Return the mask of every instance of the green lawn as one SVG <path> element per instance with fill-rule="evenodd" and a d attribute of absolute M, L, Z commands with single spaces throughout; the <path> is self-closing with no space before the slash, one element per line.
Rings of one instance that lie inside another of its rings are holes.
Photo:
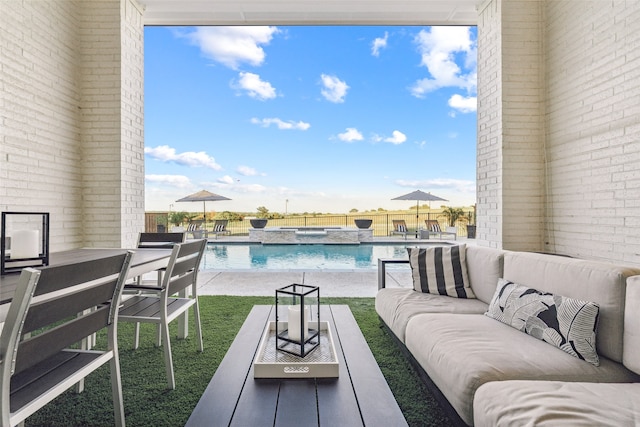
<path fill-rule="evenodd" d="M 176 380 L 176 390 L 167 391 L 162 349 L 154 346 L 155 329 L 150 325 L 141 325 L 141 347 L 135 351 L 131 350 L 133 331 L 133 324 L 121 323 L 119 327 L 120 354 L 126 422 L 128 426 L 183 426 L 188 418 L 253 305 L 274 303 L 272 297 L 200 296 L 205 351 L 201 354 L 191 336 L 184 340 L 173 339 L 172 343 Z M 324 298 L 323 303 L 345 304 L 349 305 L 379 365 L 407 420 L 411 426 L 446 426 L 451 424 L 431 395 L 420 381 L 387 332 L 382 328 L 374 308 L 374 298 Z M 106 365 L 86 379 L 86 391 L 78 395 L 69 391 L 28 419 L 26 426 L 113 426 L 113 412 L 108 370 Z M 177 321 L 172 325 L 172 335 L 176 333 Z M 99 336 L 98 347 L 104 338 Z"/>

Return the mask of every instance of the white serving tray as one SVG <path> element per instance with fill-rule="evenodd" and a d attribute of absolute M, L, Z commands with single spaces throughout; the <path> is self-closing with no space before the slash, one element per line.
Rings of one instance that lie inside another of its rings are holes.
<path fill-rule="evenodd" d="M 303 358 L 276 349 L 276 321 L 267 323 L 258 351 L 254 360 L 254 378 L 337 378 L 339 374 L 339 366 L 332 335 L 328 322 L 320 322 L 320 345 Z M 309 322 L 309 328 L 318 330 L 318 322 Z M 281 331 L 287 328 L 287 322 L 279 322 Z"/>

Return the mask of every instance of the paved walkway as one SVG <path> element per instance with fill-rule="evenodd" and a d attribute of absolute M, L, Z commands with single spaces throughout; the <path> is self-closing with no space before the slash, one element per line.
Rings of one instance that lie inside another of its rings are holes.
<path fill-rule="evenodd" d="M 352 271 L 329 270 L 309 271 L 218 271 L 204 270 L 199 273 L 199 295 L 231 295 L 254 296 L 274 296 L 276 289 L 295 283 L 313 286 L 320 286 L 320 297 L 374 297 L 378 291 L 377 276 L 377 270 L 370 270 L 358 272 Z M 405 269 L 389 272 L 389 267 L 387 271 L 387 287 L 410 287 L 412 283 L 408 264 Z"/>
<path fill-rule="evenodd" d="M 276 289 L 295 283 L 320 287 L 320 297 L 374 297 L 378 291 L 377 276 L 377 269 L 372 270 L 317 270 L 307 271 L 297 270 L 277 271 L 273 270 L 249 271 L 219 270 L 202 270 L 199 274 L 199 295 L 230 295 L 253 296 L 274 296 Z M 406 264 L 395 266 L 387 266 L 386 287 L 412 287 L 410 267 Z M 241 239 L 247 242 L 247 238 L 221 238 L 216 242 L 221 243 L 228 241 L 239 242 Z M 459 238 L 458 243 L 475 244 L 476 241 Z M 411 243 L 412 240 L 401 240 L 393 239 L 398 243 Z M 384 238 L 375 240 L 388 243 L 393 240 Z"/>

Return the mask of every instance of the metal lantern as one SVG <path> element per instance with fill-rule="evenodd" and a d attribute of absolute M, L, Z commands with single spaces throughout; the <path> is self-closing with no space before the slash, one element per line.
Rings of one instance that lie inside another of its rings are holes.
<path fill-rule="evenodd" d="M 0 239 L 0 274 L 19 272 L 25 267 L 32 267 L 45 266 L 49 264 L 49 213 L 29 212 L 2 212 L 1 216 Z"/>
<path fill-rule="evenodd" d="M 292 284 L 276 290 L 275 304 L 276 308 L 276 349 L 300 357 L 304 357 L 320 345 L 320 309 L 319 287 L 297 284 Z"/>

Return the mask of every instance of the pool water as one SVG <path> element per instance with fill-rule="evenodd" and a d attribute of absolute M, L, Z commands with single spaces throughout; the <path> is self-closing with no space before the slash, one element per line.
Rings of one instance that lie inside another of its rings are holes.
<path fill-rule="evenodd" d="M 335 245 L 308 244 L 296 245 L 287 244 L 283 245 L 241 244 L 223 244 L 209 243 L 204 254 L 202 269 L 225 270 L 229 269 L 240 270 L 246 269 L 287 270 L 318 270 L 322 269 L 337 270 L 368 269 L 376 269 L 378 258 L 407 258 L 406 246 L 416 247 L 416 244 L 397 245 L 385 244 Z"/>

